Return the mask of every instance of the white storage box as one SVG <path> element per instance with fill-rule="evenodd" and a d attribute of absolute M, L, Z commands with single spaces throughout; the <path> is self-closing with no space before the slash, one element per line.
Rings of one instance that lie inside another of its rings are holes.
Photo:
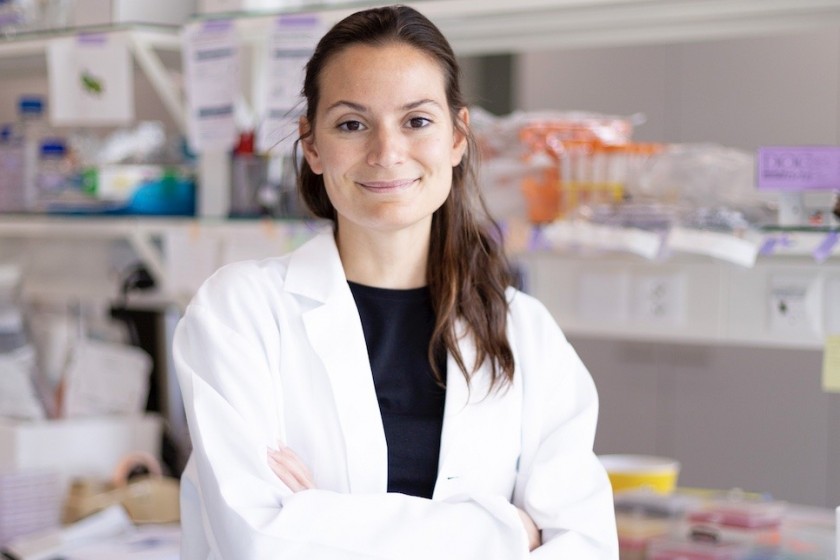
<path fill-rule="evenodd" d="M 116 416 L 40 421 L 17 421 L 0 418 L 0 470 L 52 469 L 60 473 L 61 487 L 66 490 L 74 477 L 89 477 L 110 480 L 120 461 L 130 453 L 144 452 L 159 460 L 161 447 L 162 422 L 159 416 L 152 414 L 133 416 Z"/>
<path fill-rule="evenodd" d="M 77 27 L 96 25 L 107 25 L 121 23 L 141 23 L 171 25 L 183 25 L 195 11 L 195 0 L 75 0 L 70 25 Z"/>

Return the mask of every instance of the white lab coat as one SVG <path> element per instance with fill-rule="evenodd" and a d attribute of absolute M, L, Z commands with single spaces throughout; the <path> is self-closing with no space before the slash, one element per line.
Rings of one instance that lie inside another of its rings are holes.
<path fill-rule="evenodd" d="M 421 560 L 614 559 L 618 557 L 612 497 L 607 477 L 592 449 L 597 413 L 597 395 L 589 374 L 545 308 L 533 298 L 512 290 L 508 333 L 516 361 L 514 383 L 504 392 L 487 395 L 488 369 L 479 369 L 469 387 L 450 355 L 437 483 L 432 500 L 387 492 L 387 448 L 360 320 L 332 235 L 326 231 L 287 256 L 232 264 L 220 269 L 200 288 L 176 330 L 174 354 L 194 449 L 182 480 L 182 559 Z M 266 452 L 280 441 L 292 448 L 311 469 L 317 489 L 293 493 L 269 469 Z M 529 555 L 525 533 L 513 504 L 527 511 L 542 531 L 544 545 Z M 467 364 L 472 364 L 475 350 L 469 337 L 461 338 L 461 350 Z"/>

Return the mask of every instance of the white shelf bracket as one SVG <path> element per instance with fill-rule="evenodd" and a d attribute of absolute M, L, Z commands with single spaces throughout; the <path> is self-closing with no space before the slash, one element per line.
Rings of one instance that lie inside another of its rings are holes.
<path fill-rule="evenodd" d="M 142 37 L 136 34 L 129 34 L 129 44 L 132 52 L 139 65 L 160 97 L 173 120 L 182 134 L 186 135 L 186 110 L 182 101 L 179 89 L 175 84 L 151 44 Z"/>
<path fill-rule="evenodd" d="M 139 255 L 143 262 L 147 267 L 151 276 L 163 292 L 167 287 L 167 277 L 166 270 L 161 252 L 155 245 L 149 235 L 137 231 L 129 234 L 127 239 L 133 250 Z"/>

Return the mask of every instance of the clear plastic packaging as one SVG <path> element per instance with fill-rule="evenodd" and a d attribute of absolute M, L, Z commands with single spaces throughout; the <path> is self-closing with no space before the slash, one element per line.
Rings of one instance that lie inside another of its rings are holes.
<path fill-rule="evenodd" d="M 39 14 L 40 16 L 38 26 L 40 29 L 47 30 L 64 29 L 70 27 L 71 18 L 73 7 L 73 0 L 37 0 Z"/>
<path fill-rule="evenodd" d="M 23 145 L 23 176 L 24 210 L 31 211 L 35 209 L 38 201 L 38 192 L 36 184 L 38 163 L 40 154 L 40 147 L 43 140 L 47 135 L 48 131 L 45 115 L 43 98 L 36 95 L 26 95 L 19 98 L 18 106 L 19 118 L 19 132 Z"/>
<path fill-rule="evenodd" d="M 20 291 L 22 275 L 20 267 L 13 264 L 0 264 L 0 417 L 23 419 L 43 419 L 47 412 L 41 400 L 39 388 L 40 379 L 35 348 L 29 338 L 22 304 L 20 300 Z"/>
<path fill-rule="evenodd" d="M 471 125 L 478 139 L 482 163 L 480 182 L 492 214 L 499 219 L 522 218 L 534 223 L 547 223 L 570 214 L 581 204 L 599 200 L 614 202 L 622 198 L 622 183 L 628 168 L 627 148 L 634 128 L 641 120 L 639 116 L 623 117 L 581 112 L 516 112 L 503 117 L 496 117 L 475 107 L 471 112 Z"/>
<path fill-rule="evenodd" d="M 24 189 L 24 150 L 23 141 L 12 124 L 0 128 L 0 212 L 22 212 L 26 210 L 26 197 Z"/>
<path fill-rule="evenodd" d="M 18 33 L 37 29 L 41 18 L 39 0 L 0 0 L 0 35 L 8 36 L 12 36 Z"/>
<path fill-rule="evenodd" d="M 757 224 L 765 223 L 773 215 L 772 198 L 760 193 L 755 187 L 755 158 L 753 154 L 739 150 L 713 144 L 673 144 L 658 154 L 654 155 L 640 172 L 635 182 L 629 186 L 630 199 L 637 203 L 657 202 L 673 208 L 680 225 L 692 228 L 723 231 L 743 230 Z"/>

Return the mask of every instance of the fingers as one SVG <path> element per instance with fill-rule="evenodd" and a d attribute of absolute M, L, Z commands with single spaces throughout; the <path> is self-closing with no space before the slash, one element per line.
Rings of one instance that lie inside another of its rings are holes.
<path fill-rule="evenodd" d="M 282 447 L 277 450 L 268 449 L 267 453 L 268 465 L 279 479 L 290 488 L 294 492 L 315 488 L 311 473 L 304 463 L 300 459 L 289 447 Z"/>
<path fill-rule="evenodd" d="M 528 536 L 529 544 L 529 550 L 532 551 L 542 545 L 542 541 L 541 532 L 528 513 L 521 509 L 517 508 L 517 511 L 524 528 Z"/>

